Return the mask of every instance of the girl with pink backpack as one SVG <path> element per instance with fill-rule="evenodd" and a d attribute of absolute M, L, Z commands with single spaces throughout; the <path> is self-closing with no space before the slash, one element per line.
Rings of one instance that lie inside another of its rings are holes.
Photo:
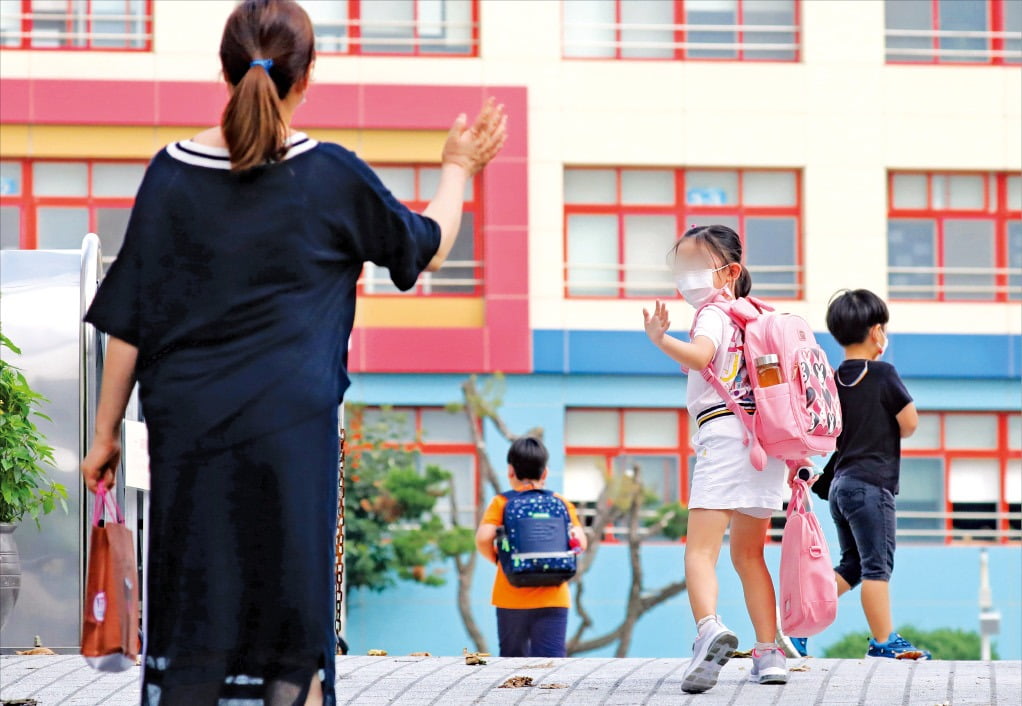
<path fill-rule="evenodd" d="M 697 311 L 688 343 L 667 334 L 670 322 L 666 305 L 658 300 L 653 313 L 643 310 L 646 334 L 663 352 L 689 370 L 704 373 L 688 375 L 687 407 L 698 428 L 692 442 L 696 457 L 691 486 L 685 564 L 689 600 L 698 631 L 691 659 L 683 675 L 682 690 L 691 693 L 705 692 L 716 684 L 720 670 L 738 647 L 738 637 L 726 627 L 716 611 L 718 588 L 715 567 L 725 533 L 730 526 L 730 557 L 741 580 L 756 638 L 750 679 L 765 684 L 785 683 L 788 678 L 785 655 L 777 643 L 777 603 L 773 583 L 764 559 L 764 545 L 771 514 L 783 507 L 783 487 L 801 463 L 786 464 L 780 458 L 790 458 L 792 449 L 803 449 L 804 456 L 819 452 L 807 438 L 799 445 L 789 438 L 760 442 L 765 436 L 751 422 L 760 394 L 752 388 L 766 385 L 766 365 L 787 362 L 786 354 L 755 359 L 765 367 L 759 373 L 746 359 L 746 318 L 738 318 L 751 303 L 761 312 L 769 308 L 749 298 L 752 277 L 742 263 L 742 244 L 738 233 L 724 225 L 691 227 L 669 252 L 680 293 Z M 825 410 L 820 435 L 833 433 L 836 420 L 827 421 Z M 770 392 L 770 405 L 777 403 L 778 393 Z M 786 443 L 784 454 L 774 452 Z"/>

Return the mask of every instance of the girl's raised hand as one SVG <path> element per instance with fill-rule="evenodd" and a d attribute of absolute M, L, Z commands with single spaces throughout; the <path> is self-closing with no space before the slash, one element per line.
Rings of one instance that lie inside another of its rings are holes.
<path fill-rule="evenodd" d="M 665 304 L 657 299 L 654 311 L 652 315 L 644 307 L 643 312 L 645 330 L 647 335 L 653 343 L 659 345 L 662 341 L 670 325 L 669 315 Z"/>
<path fill-rule="evenodd" d="M 458 117 L 451 129 L 443 147 L 442 160 L 443 164 L 456 164 L 463 167 L 469 177 L 473 176 L 486 166 L 497 154 L 503 146 L 507 137 L 507 116 L 504 112 L 504 106 L 491 97 L 485 103 L 482 110 L 472 125 L 468 127 L 466 115 L 462 114 Z"/>

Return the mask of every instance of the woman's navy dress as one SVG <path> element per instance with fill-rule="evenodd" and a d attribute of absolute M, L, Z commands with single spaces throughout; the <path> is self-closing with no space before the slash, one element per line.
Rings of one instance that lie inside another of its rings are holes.
<path fill-rule="evenodd" d="M 334 704 L 333 580 L 337 500 L 337 408 L 347 387 L 347 345 L 354 318 L 356 282 L 366 260 L 387 268 L 396 287 L 408 290 L 439 248 L 439 225 L 397 202 L 366 164 L 342 147 L 295 134 L 285 160 L 240 175 L 230 172 L 227 151 L 187 141 L 168 146 L 153 158 L 138 193 L 123 246 L 85 318 L 96 327 L 137 347 L 141 402 L 149 433 L 151 484 L 143 704 L 201 706 L 229 699 L 231 704 L 291 704 L 319 668 L 325 672 L 326 704 Z"/>

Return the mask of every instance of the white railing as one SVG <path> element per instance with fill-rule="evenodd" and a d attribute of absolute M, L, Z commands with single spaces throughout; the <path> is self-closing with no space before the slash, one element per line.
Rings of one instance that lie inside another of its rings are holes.
<path fill-rule="evenodd" d="M 893 56 L 904 57 L 919 57 L 928 59 L 939 58 L 972 58 L 986 60 L 994 58 L 1009 60 L 1022 61 L 1022 50 L 994 49 L 990 47 L 983 49 L 947 49 L 939 46 L 898 48 L 888 45 L 886 49 L 887 59 Z M 1022 41 L 1022 32 L 950 30 L 929 30 L 890 29 L 885 31 L 886 39 L 982 39 L 988 41 L 999 39 L 1014 41 Z"/>
<path fill-rule="evenodd" d="M 118 41 L 128 45 L 132 43 L 148 43 L 152 38 L 152 33 L 147 31 L 99 32 L 90 32 L 79 29 L 55 29 L 49 26 L 39 27 L 32 26 L 26 31 L 22 29 L 24 22 L 53 24 L 58 23 L 70 27 L 86 27 L 89 22 L 106 24 L 120 22 L 137 26 L 148 26 L 153 17 L 148 13 L 138 14 L 76 13 L 72 12 L 58 13 L 47 12 L 23 13 L 12 13 L 0 14 L 0 46 L 21 46 L 24 40 L 43 40 L 46 46 L 51 45 L 76 47 L 84 44 L 105 41 Z M 39 44 L 30 41 L 31 46 L 38 48 Z"/>
<path fill-rule="evenodd" d="M 447 260 L 438 272 L 423 272 L 418 281 L 417 286 L 423 294 L 443 294 L 442 290 L 467 287 L 480 287 L 483 283 L 483 279 L 476 277 L 455 277 L 447 276 L 447 272 L 454 270 L 466 270 L 482 267 L 483 262 L 476 260 Z M 357 283 L 366 294 L 391 294 L 397 292 L 385 269 L 367 265 Z M 406 294 L 412 294 L 417 290 L 412 290 Z"/>
<path fill-rule="evenodd" d="M 687 41 L 605 40 L 572 39 L 564 38 L 564 47 L 566 56 L 573 56 L 571 49 L 647 49 L 737 51 L 799 51 L 799 42 L 726 42 L 709 39 L 697 42 Z M 792 25 L 764 25 L 746 24 L 736 25 L 619 23 L 581 22 L 566 22 L 564 29 L 599 32 L 608 30 L 624 32 L 637 31 L 684 33 L 699 32 L 774 34 L 797 34 L 800 27 Z"/>
<path fill-rule="evenodd" d="M 440 20 L 351 20 L 322 20 L 314 23 L 317 42 L 324 51 L 345 51 L 348 44 L 366 47 L 380 46 L 439 47 L 469 48 L 469 53 L 478 43 L 475 34 L 479 23 L 468 21 Z M 354 26 L 363 31 L 396 30 L 406 30 L 401 34 L 409 34 L 418 29 L 419 37 L 399 36 L 367 37 L 361 35 L 352 37 L 349 31 Z M 329 34 L 323 35 L 317 33 L 326 30 L 341 30 L 340 35 Z M 448 30 L 461 30 L 464 36 L 449 36 Z"/>
<path fill-rule="evenodd" d="M 648 292 L 653 293 L 667 291 L 673 292 L 676 285 L 670 278 L 669 270 L 663 266 L 647 265 L 595 264 L 565 264 L 565 285 L 575 293 L 584 296 L 586 290 L 594 292 L 593 296 L 597 296 L 609 289 L 615 289 L 619 295 L 622 291 Z M 756 281 L 755 274 L 781 273 L 795 275 L 796 279 L 803 268 L 799 266 L 747 266 L 753 278 L 754 290 L 765 293 L 794 291 L 799 295 L 803 287 L 796 281 L 787 283 L 765 283 Z M 616 276 L 620 274 L 644 275 L 655 274 L 664 277 L 655 281 L 631 281 L 583 279 L 579 277 L 580 271 L 589 274 L 604 272 L 612 273 Z"/>
<path fill-rule="evenodd" d="M 931 283 L 907 284 L 891 284 L 888 288 L 890 293 L 933 295 L 940 293 L 949 294 L 1022 295 L 1022 285 L 975 284 L 977 285 L 939 284 L 935 280 Z M 1013 277 L 1022 277 L 1022 268 L 937 267 L 919 266 L 892 266 L 888 268 L 889 275 L 933 275 L 942 274 L 946 277 L 963 276 L 981 276 L 993 278 L 1002 275 Z"/>

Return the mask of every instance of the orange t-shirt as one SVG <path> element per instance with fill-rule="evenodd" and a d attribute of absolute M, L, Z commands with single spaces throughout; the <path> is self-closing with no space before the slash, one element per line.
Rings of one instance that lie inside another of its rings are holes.
<path fill-rule="evenodd" d="M 570 608 L 570 595 L 567 582 L 556 586 L 528 587 L 513 587 L 506 577 L 498 560 L 491 602 L 495 607 L 513 609 L 528 609 L 554 607 Z M 503 526 L 503 513 L 508 499 L 502 495 L 498 495 L 493 498 L 482 519 L 482 523 L 498 526 Z M 568 508 L 572 526 L 581 526 L 575 506 L 555 492 L 554 496 L 563 501 Z"/>

